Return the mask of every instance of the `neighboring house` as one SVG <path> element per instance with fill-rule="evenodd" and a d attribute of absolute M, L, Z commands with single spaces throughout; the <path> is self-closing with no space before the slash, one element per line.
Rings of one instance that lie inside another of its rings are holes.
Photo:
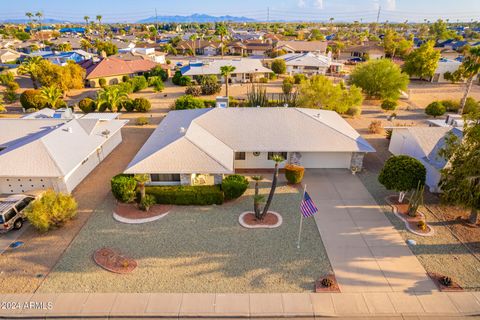
<path fill-rule="evenodd" d="M 262 41 L 264 38 L 265 33 L 261 32 L 256 32 L 245 30 L 238 30 L 236 31 L 232 30 L 231 33 L 231 37 L 236 40 L 243 41 L 254 40 L 258 40 Z"/>
<path fill-rule="evenodd" d="M 272 71 L 262 65 L 261 61 L 257 59 L 230 59 L 232 60 L 222 59 L 224 60 L 202 61 L 196 61 L 190 62 L 188 66 L 181 68 L 182 75 L 190 76 L 215 75 L 219 77 L 220 81 L 224 81 L 223 76 L 222 78 L 220 68 L 223 66 L 235 66 L 235 71 L 231 74 L 229 78 L 231 82 L 241 82 L 241 83 L 258 81 L 261 77 L 267 77 Z"/>
<path fill-rule="evenodd" d="M 392 134 L 389 147 L 389 151 L 395 155 L 408 155 L 419 160 L 425 166 L 427 173 L 426 184 L 431 192 L 440 192 L 438 185 L 441 177 L 440 170 L 444 168 L 448 161 L 440 156 L 439 152 L 445 145 L 445 137 L 450 131 L 461 139 L 463 135 L 461 128 L 443 127 L 396 127 L 392 129 Z"/>
<path fill-rule="evenodd" d="M 194 51 L 195 51 L 195 55 L 199 55 L 212 56 L 216 55 L 220 52 L 222 44 L 218 42 L 209 41 L 197 39 L 199 40 L 188 40 L 179 42 L 176 48 L 178 53 L 183 55 L 187 55 Z"/>
<path fill-rule="evenodd" d="M 227 52 L 232 55 L 247 56 L 247 55 L 262 56 L 266 55 L 267 52 L 272 50 L 272 45 L 266 42 L 260 41 L 250 40 L 252 41 L 247 41 L 241 42 L 239 41 L 233 42 L 227 45 Z"/>
<path fill-rule="evenodd" d="M 189 110 L 171 111 L 156 129 L 125 170 L 129 174 L 150 174 L 151 184 L 165 185 L 172 184 L 192 185 L 199 184 L 219 184 L 223 175 L 247 171 L 251 169 L 273 169 L 274 164 L 271 159 L 274 154 L 281 154 L 287 160 L 281 164 L 281 168 L 287 163 L 294 163 L 308 168 L 361 168 L 364 154 L 375 151 L 340 115 L 332 111 L 313 109 L 289 108 L 210 108 Z"/>
<path fill-rule="evenodd" d="M 278 50 L 283 50 L 289 53 L 306 53 L 310 52 L 322 54 L 326 54 L 327 45 L 327 41 L 277 41 L 275 49 Z"/>
<path fill-rule="evenodd" d="M 458 70 L 462 63 L 460 61 L 443 58 L 441 58 L 438 63 L 437 69 L 436 69 L 432 78 L 431 77 L 431 82 L 447 82 L 449 81 L 444 78 L 446 72 L 448 72 L 452 73 Z"/>
<path fill-rule="evenodd" d="M 93 118 L 67 119 L 55 118 L 33 119 L 0 119 L 0 194 L 24 193 L 32 190 L 47 189 L 52 189 L 58 192 L 72 192 L 79 183 L 122 142 L 121 129 L 128 121 L 122 120 L 103 120 L 90 116 Z"/>
<path fill-rule="evenodd" d="M 90 60 L 83 61 L 80 65 L 86 70 L 86 82 L 89 87 L 99 87 L 99 79 L 104 78 L 109 86 L 122 82 L 123 76 L 134 77 L 132 76 L 142 75 L 149 71 L 157 65 L 154 61 L 146 60 L 142 59 L 138 60 L 125 60 L 109 57 L 111 58 L 105 58 L 97 62 Z"/>
<path fill-rule="evenodd" d="M 79 37 L 75 37 L 71 36 L 73 37 L 60 37 L 53 39 L 50 41 L 52 44 L 49 49 L 51 50 L 57 46 L 65 44 L 69 44 L 71 46 L 72 50 L 78 50 L 82 49 L 81 40 L 83 39 Z"/>
<path fill-rule="evenodd" d="M 159 64 L 166 65 L 166 54 L 162 52 L 158 52 L 153 48 L 135 48 L 129 51 L 121 51 L 117 54 L 110 56 L 110 58 L 116 58 L 124 60 L 149 60 Z"/>
<path fill-rule="evenodd" d="M 277 58 L 285 60 L 287 68 L 287 73 L 290 75 L 300 74 L 311 75 L 324 75 L 327 73 L 337 73 L 341 71 L 343 67 L 343 64 L 335 62 L 333 62 L 330 55 L 326 56 L 318 54 L 310 53 L 306 53 L 302 54 L 286 54 Z"/>
<path fill-rule="evenodd" d="M 92 59 L 93 55 L 85 51 L 81 50 L 74 50 L 66 52 L 50 51 L 37 51 L 30 54 L 30 56 L 40 56 L 54 64 L 62 66 L 66 65 L 69 61 L 73 61 L 76 63 L 80 63 L 86 60 Z"/>
<path fill-rule="evenodd" d="M 381 59 L 381 58 L 385 57 L 385 51 L 383 47 L 376 42 L 372 41 L 367 41 L 360 45 L 355 45 L 347 46 L 340 54 L 340 58 L 347 60 L 353 58 L 360 58 L 366 60 L 370 59 L 371 60 Z"/>
<path fill-rule="evenodd" d="M 22 54 L 16 51 L 9 49 L 0 49 L 0 63 L 11 63 L 16 61 L 23 56 L 22 55 Z"/>

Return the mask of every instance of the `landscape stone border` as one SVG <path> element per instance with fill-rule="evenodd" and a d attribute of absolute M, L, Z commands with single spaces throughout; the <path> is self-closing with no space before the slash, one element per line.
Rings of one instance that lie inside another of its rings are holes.
<path fill-rule="evenodd" d="M 403 222 L 408 231 L 416 235 L 425 237 L 429 237 L 434 235 L 434 229 L 429 224 L 425 222 L 430 231 L 429 232 L 423 233 L 418 232 L 410 227 L 408 220 L 407 220 L 399 213 L 397 208 L 394 204 L 390 202 L 389 197 L 391 196 L 389 196 L 385 198 L 385 199 L 392 209 L 392 211 L 395 215 L 397 217 Z M 420 214 L 422 214 L 424 218 L 424 216 L 421 212 Z"/>
<path fill-rule="evenodd" d="M 142 224 L 152 222 L 160 219 L 164 217 L 169 214 L 170 211 L 166 212 L 157 216 L 147 218 L 137 219 L 131 219 L 123 217 L 119 215 L 115 212 L 113 212 L 113 217 L 116 221 L 127 224 Z"/>
<path fill-rule="evenodd" d="M 247 211 L 243 213 L 239 216 L 238 220 L 241 226 L 248 229 L 271 229 L 276 228 L 282 225 L 283 221 L 283 220 L 282 216 L 278 213 L 274 211 L 268 211 L 268 214 L 272 214 L 276 216 L 278 220 L 276 224 L 272 225 L 249 225 L 244 222 L 243 219 L 247 214 L 254 214 L 254 212 L 252 211 Z"/>

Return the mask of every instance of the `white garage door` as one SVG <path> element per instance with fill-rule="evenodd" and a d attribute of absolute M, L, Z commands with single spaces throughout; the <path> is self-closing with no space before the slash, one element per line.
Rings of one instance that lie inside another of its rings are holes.
<path fill-rule="evenodd" d="M 301 165 L 307 168 L 350 168 L 351 158 L 352 154 L 348 152 L 320 152 L 316 153 L 302 152 L 300 161 Z"/>

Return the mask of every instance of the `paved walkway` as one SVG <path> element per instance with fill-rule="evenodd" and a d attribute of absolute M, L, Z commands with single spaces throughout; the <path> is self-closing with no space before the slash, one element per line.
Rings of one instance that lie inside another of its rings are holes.
<path fill-rule="evenodd" d="M 12 319 L 17 318 L 99 318 L 103 319 L 122 318 L 163 318 L 167 319 L 182 318 L 271 318 L 295 318 L 310 319 L 337 316 L 349 318 L 360 317 L 369 319 L 380 316 L 384 319 L 419 319 L 424 317 L 437 320 L 447 316 L 449 320 L 465 316 L 480 315 L 480 292 L 444 293 L 438 292 L 433 294 L 377 293 L 340 293 L 252 294 L 185 294 L 139 293 L 135 294 L 97 293 L 32 294 L 0 295 L 0 301 L 6 305 L 0 309 L 0 318 Z"/>
<path fill-rule="evenodd" d="M 411 251 L 358 178 L 346 170 L 308 170 L 305 175 L 304 182 L 307 186 L 307 190 L 319 209 L 319 213 L 314 216 L 342 293 L 360 292 L 410 292 L 433 292 L 437 290 L 434 284 L 427 275 L 423 267 Z"/>

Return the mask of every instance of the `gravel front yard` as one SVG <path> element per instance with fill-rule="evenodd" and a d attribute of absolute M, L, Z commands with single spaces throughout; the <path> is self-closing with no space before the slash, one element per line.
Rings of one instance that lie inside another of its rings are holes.
<path fill-rule="evenodd" d="M 246 230 L 238 224 L 238 216 L 244 211 L 251 210 L 253 189 L 249 189 L 245 195 L 234 202 L 218 206 L 194 207 L 177 207 L 163 219 L 145 225 L 128 225 L 115 222 L 112 217 L 113 200 L 109 197 L 101 208 L 97 210 L 65 253 L 55 268 L 45 280 L 38 291 L 43 292 L 229 292 L 237 293 L 256 292 L 308 292 L 313 290 L 314 281 L 323 275 L 330 272 L 331 268 L 314 219 L 305 219 L 302 240 L 302 249 L 296 250 L 296 241 L 299 223 L 298 205 L 301 197 L 297 189 L 283 184 L 278 187 L 271 209 L 283 215 L 283 225 L 276 229 Z M 92 259 L 93 251 L 104 246 L 120 249 L 123 253 L 137 260 L 138 268 L 129 275 L 112 274 L 95 265 Z M 269 184 L 264 184 L 261 191 L 267 194 Z"/>

